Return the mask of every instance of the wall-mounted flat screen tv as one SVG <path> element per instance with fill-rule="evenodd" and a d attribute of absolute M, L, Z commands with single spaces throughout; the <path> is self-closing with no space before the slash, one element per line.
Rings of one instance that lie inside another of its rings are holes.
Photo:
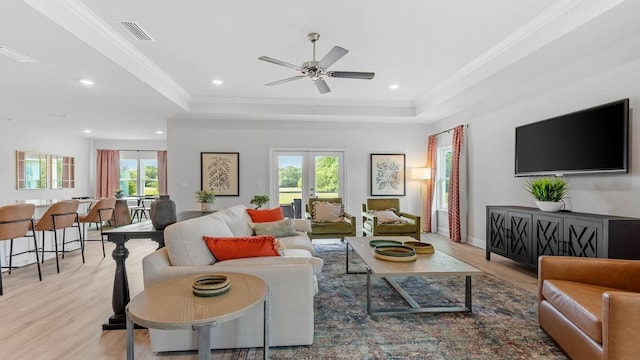
<path fill-rule="evenodd" d="M 629 131 L 629 98 L 522 126 L 515 128 L 515 176 L 556 175 L 594 173 L 628 173 Z"/>

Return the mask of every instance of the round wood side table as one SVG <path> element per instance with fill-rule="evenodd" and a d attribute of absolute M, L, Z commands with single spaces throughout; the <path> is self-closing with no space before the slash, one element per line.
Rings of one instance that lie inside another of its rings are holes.
<path fill-rule="evenodd" d="M 210 329 L 218 324 L 238 318 L 248 313 L 262 303 L 264 310 L 264 359 L 269 359 L 268 294 L 268 288 L 264 280 L 250 274 L 218 272 L 215 273 L 227 276 L 231 285 L 228 291 L 220 295 L 212 297 L 199 297 L 192 294 L 192 286 L 194 279 L 204 274 L 191 275 L 161 282 L 146 289 L 131 299 L 126 309 L 127 345 L 127 359 L 134 360 L 134 340 L 133 335 L 134 323 L 145 327 L 165 330 L 182 329 L 192 329 L 198 331 L 198 360 L 211 359 L 210 338 Z"/>

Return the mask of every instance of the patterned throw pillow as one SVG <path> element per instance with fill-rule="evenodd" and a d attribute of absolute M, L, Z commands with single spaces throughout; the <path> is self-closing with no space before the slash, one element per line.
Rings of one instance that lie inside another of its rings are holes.
<path fill-rule="evenodd" d="M 254 231 L 256 235 L 270 235 L 277 238 L 280 237 L 290 236 L 294 236 L 298 234 L 295 230 L 293 221 L 289 218 L 285 218 L 285 219 L 277 221 L 257 223 L 250 223 L 249 225 Z"/>
<path fill-rule="evenodd" d="M 374 215 L 378 218 L 378 224 L 397 224 L 406 223 L 406 221 L 401 218 L 395 213 L 394 209 L 389 209 L 387 210 L 371 210 L 370 213 Z"/>
<path fill-rule="evenodd" d="M 341 203 L 335 203 L 323 201 L 314 201 L 312 204 L 313 207 L 312 212 L 312 219 L 317 222 L 339 222 L 344 221 L 344 205 Z"/>
<path fill-rule="evenodd" d="M 272 236 L 233 237 L 215 237 L 203 236 L 203 240 L 206 242 L 207 246 L 217 261 L 222 261 L 230 259 L 269 256 L 281 256 L 279 251 L 280 246 L 279 242 Z"/>

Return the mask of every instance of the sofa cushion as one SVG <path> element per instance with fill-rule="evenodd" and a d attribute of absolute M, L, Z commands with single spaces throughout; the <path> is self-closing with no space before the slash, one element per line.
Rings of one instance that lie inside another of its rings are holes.
<path fill-rule="evenodd" d="M 248 222 L 252 220 L 246 211 L 248 209 L 243 205 L 237 205 L 216 212 L 212 215 L 214 216 L 222 218 L 226 223 L 234 236 L 249 236 L 253 235 L 253 230 L 248 226 Z"/>
<path fill-rule="evenodd" d="M 602 343 L 602 307 L 603 293 L 607 291 L 619 291 L 618 289 L 564 280 L 548 279 L 544 281 L 542 288 L 542 294 L 544 298 L 590 337 L 597 342 Z"/>
<path fill-rule="evenodd" d="M 280 241 L 284 248 L 288 250 L 293 249 L 303 249 L 311 254 L 315 256 L 315 250 L 309 238 L 306 234 L 302 233 L 298 233 L 294 236 L 289 236 L 277 238 Z"/>
<path fill-rule="evenodd" d="M 293 219 L 294 227 L 295 230 L 301 232 L 310 232 L 312 231 L 311 226 L 311 221 L 306 219 Z"/>
<path fill-rule="evenodd" d="M 316 222 L 312 223 L 313 234 L 317 235 L 320 234 L 351 234 L 352 230 L 351 223 L 343 221 L 339 222 Z"/>
<path fill-rule="evenodd" d="M 254 223 L 272 222 L 274 221 L 283 220 L 284 216 L 281 207 L 270 209 L 246 209 L 246 211 L 251 218 Z"/>
<path fill-rule="evenodd" d="M 379 224 L 376 231 L 380 234 L 406 234 L 415 233 L 417 230 L 415 224 L 409 223 L 403 223 L 399 224 Z"/>
<path fill-rule="evenodd" d="M 223 266 L 227 270 L 231 269 L 234 266 L 242 267 L 243 266 L 265 266 L 283 264 L 310 264 L 313 269 L 313 273 L 317 275 L 321 272 L 324 262 L 321 258 L 311 256 L 307 251 L 299 249 L 294 250 L 286 249 L 283 252 L 283 256 L 275 257 L 271 256 L 265 257 L 258 257 L 233 259 L 218 263 L 212 268 L 215 270 L 217 266 Z"/>
<path fill-rule="evenodd" d="M 204 216 L 175 223 L 168 226 L 164 231 L 164 239 L 171 264 L 175 266 L 206 265 L 214 263 L 215 259 L 202 239 L 203 235 L 223 237 L 230 237 L 234 235 L 222 216 L 217 216 L 215 212 L 214 214 Z M 245 221 L 244 225 L 248 228 Z"/>
<path fill-rule="evenodd" d="M 217 261 L 241 258 L 269 256 L 280 256 L 279 249 L 279 245 L 277 241 L 273 236 L 267 235 L 261 236 L 239 237 L 218 237 L 202 236 L 205 243 Z"/>
<path fill-rule="evenodd" d="M 293 220 L 286 218 L 285 219 L 277 221 L 257 223 L 249 223 L 249 226 L 254 230 L 256 235 L 271 235 L 275 237 L 293 236 L 298 234 L 294 228 Z"/>
<path fill-rule="evenodd" d="M 313 202 L 312 217 L 313 221 L 318 222 L 338 222 L 343 221 L 344 217 L 344 205 L 341 203 L 336 203 L 320 201 Z"/>

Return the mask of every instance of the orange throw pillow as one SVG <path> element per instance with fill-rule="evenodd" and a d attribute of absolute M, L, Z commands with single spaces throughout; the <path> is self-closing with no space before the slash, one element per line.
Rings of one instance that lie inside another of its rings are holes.
<path fill-rule="evenodd" d="M 203 236 L 204 241 L 206 242 L 207 246 L 217 261 L 222 261 L 230 259 L 269 256 L 280 256 L 278 243 L 274 237 L 269 235 L 261 235 L 263 236 L 239 237 L 215 237 Z"/>
<path fill-rule="evenodd" d="M 261 210 L 257 209 L 248 209 L 246 210 L 252 219 L 252 222 L 256 223 L 271 222 L 285 219 L 284 218 L 282 208 L 278 207 L 271 209 L 265 209 Z"/>

